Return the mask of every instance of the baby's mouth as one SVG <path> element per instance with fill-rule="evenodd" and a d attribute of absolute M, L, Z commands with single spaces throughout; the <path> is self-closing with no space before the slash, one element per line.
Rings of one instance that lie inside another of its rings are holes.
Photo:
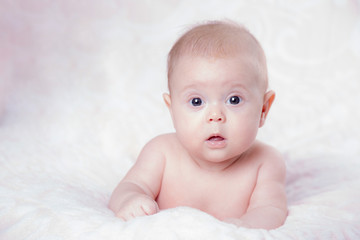
<path fill-rule="evenodd" d="M 219 149 L 223 148 L 227 145 L 227 141 L 226 140 L 223 136 L 219 135 L 211 135 L 206 141 L 207 145 L 212 149 Z"/>
<path fill-rule="evenodd" d="M 208 141 L 216 141 L 214 142 L 218 141 L 222 141 L 226 139 L 219 135 L 215 135 L 210 137 L 209 136 Z"/>

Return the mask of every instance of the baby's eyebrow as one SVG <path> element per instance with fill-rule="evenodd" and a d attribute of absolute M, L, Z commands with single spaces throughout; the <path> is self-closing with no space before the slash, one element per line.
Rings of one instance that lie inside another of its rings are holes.
<path fill-rule="evenodd" d="M 245 90 L 248 88 L 246 87 L 242 84 L 237 83 L 233 84 L 230 83 L 229 86 L 229 88 L 240 88 Z M 226 85 L 225 83 L 224 85 Z"/>
<path fill-rule="evenodd" d="M 245 90 L 248 88 L 245 84 L 241 83 L 238 82 L 240 81 L 232 80 L 228 80 L 223 83 L 222 86 L 225 86 L 231 88 L 241 88 Z M 181 90 L 196 89 L 202 88 L 206 86 L 208 86 L 208 82 L 205 81 L 203 82 L 198 81 L 200 82 L 195 82 L 187 85 L 182 88 Z"/>
<path fill-rule="evenodd" d="M 182 87 L 179 91 L 181 93 L 187 92 L 190 91 L 196 91 L 204 88 L 207 84 L 206 82 L 202 83 L 203 82 L 195 82 L 190 84 L 189 84 Z"/>
<path fill-rule="evenodd" d="M 231 90 L 240 90 L 245 92 L 249 91 L 249 86 L 247 86 L 243 84 L 237 82 L 235 83 L 231 81 L 227 83 L 224 83 L 223 86 L 224 86 Z"/>

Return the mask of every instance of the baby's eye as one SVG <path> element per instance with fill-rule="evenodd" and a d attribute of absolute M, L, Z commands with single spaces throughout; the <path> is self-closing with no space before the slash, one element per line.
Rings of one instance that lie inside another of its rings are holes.
<path fill-rule="evenodd" d="M 201 98 L 195 98 L 191 99 L 190 103 L 194 106 L 201 106 L 202 105 L 202 101 Z"/>
<path fill-rule="evenodd" d="M 235 105 L 239 104 L 242 100 L 240 97 L 236 96 L 232 96 L 228 99 L 228 103 L 234 105 Z"/>

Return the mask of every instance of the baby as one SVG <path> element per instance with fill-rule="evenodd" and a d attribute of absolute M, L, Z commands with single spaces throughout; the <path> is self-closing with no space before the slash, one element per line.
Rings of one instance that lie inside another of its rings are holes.
<path fill-rule="evenodd" d="M 228 22 L 209 22 L 190 29 L 175 44 L 168 55 L 168 80 L 169 94 L 165 93 L 163 97 L 171 115 L 176 132 L 159 136 L 153 139 L 144 147 L 135 164 L 113 192 L 109 206 L 120 219 L 127 220 L 141 216 L 154 214 L 163 209 L 186 206 L 204 211 L 223 221 L 235 224 L 242 227 L 272 229 L 283 225 L 287 215 L 287 205 L 284 185 L 285 167 L 281 154 L 271 147 L 256 140 L 257 131 L 264 123 L 275 96 L 274 91 L 268 91 L 267 69 L 265 55 L 258 41 L 244 27 Z"/>

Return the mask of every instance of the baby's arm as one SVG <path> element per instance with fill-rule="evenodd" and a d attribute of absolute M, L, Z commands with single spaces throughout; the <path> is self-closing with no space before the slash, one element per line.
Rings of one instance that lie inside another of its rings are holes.
<path fill-rule="evenodd" d="M 281 226 L 284 222 L 287 216 L 287 206 L 285 190 L 285 184 L 284 186 L 286 172 L 285 165 L 281 155 L 273 150 L 267 155 L 267 158 L 259 169 L 257 183 L 254 190 L 246 213 L 239 219 L 234 219 L 230 221 L 236 225 L 251 228 L 273 229 Z"/>
<path fill-rule="evenodd" d="M 160 189 L 165 162 L 164 156 L 161 152 L 161 141 L 158 137 L 149 142 L 143 149 L 137 161 L 124 178 L 115 189 L 111 197 L 109 204 L 109 208 L 115 213 L 117 217 L 127 220 L 140 216 L 149 215 L 157 213 L 159 209 L 155 199 L 159 193 Z"/>

